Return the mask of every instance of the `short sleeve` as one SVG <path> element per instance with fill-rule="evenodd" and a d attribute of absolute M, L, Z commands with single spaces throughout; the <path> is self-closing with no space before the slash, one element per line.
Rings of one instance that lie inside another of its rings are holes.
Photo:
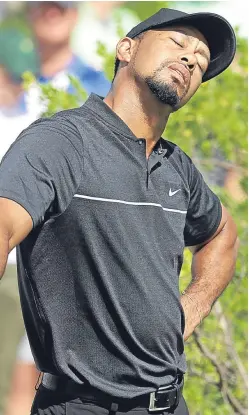
<path fill-rule="evenodd" d="M 7 198 L 13 200 L 24 207 L 30 215 L 35 226 L 42 222 L 46 213 L 57 216 L 66 210 L 81 181 L 83 166 L 83 142 L 78 130 L 75 125 L 68 119 L 61 116 L 41 119 L 35 122 L 22 132 L 4 156 L 0 165 L 0 197 Z"/>
<path fill-rule="evenodd" d="M 190 193 L 190 199 L 186 217 L 186 222 L 184 232 L 185 246 L 195 246 L 208 240 L 216 231 L 221 221 L 222 211 L 221 204 L 218 197 L 215 195 L 205 182 L 201 174 L 188 157 L 187 164 L 187 169 Z"/>

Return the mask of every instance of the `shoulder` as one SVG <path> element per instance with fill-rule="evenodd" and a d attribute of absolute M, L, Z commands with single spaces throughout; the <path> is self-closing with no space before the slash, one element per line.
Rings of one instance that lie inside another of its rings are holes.
<path fill-rule="evenodd" d="M 41 151 L 46 151 L 46 147 L 54 150 L 59 149 L 63 152 L 63 148 L 74 147 L 78 153 L 82 153 L 83 147 L 83 138 L 80 129 L 80 125 L 83 121 L 80 115 L 80 108 L 69 110 L 61 111 L 50 117 L 43 117 L 36 120 L 23 130 L 14 143 L 20 142 L 23 147 L 33 149 L 44 149 Z"/>
<path fill-rule="evenodd" d="M 39 118 L 32 123 L 26 130 L 37 128 L 35 129 L 57 129 L 58 131 L 62 131 L 70 129 L 77 134 L 79 126 L 82 121 L 82 107 L 74 108 L 57 112 L 51 116 Z"/>
<path fill-rule="evenodd" d="M 170 153 L 170 158 L 171 156 L 176 160 L 177 160 L 182 163 L 192 163 L 192 161 L 190 157 L 176 144 L 166 139 L 165 139 L 169 153 Z"/>

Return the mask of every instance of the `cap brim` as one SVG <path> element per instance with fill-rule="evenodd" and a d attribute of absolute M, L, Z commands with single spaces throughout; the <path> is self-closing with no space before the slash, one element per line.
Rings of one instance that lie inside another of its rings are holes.
<path fill-rule="evenodd" d="M 203 83 L 223 72 L 231 63 L 234 57 L 236 50 L 236 39 L 234 31 L 232 27 L 226 19 L 214 13 L 204 12 L 202 13 L 187 14 L 179 18 L 173 19 L 168 22 L 158 24 L 146 29 L 147 30 L 163 27 L 170 27 L 183 24 L 186 25 L 191 26 L 199 30 L 205 37 L 208 43 L 211 55 L 211 58 L 209 66 L 203 77 Z"/>

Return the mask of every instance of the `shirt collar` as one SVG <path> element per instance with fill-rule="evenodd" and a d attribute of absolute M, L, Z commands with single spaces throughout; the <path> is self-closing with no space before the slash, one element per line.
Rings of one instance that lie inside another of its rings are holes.
<path fill-rule="evenodd" d="M 83 105 L 83 107 L 86 107 L 93 112 L 105 120 L 105 122 L 109 124 L 119 133 L 132 140 L 137 141 L 143 139 L 142 137 L 138 138 L 136 137 L 124 121 L 104 102 L 104 98 L 96 94 L 92 93 L 91 94 Z M 167 151 L 167 143 L 164 139 L 160 138 L 156 144 L 153 150 L 157 156 L 161 159 L 166 155 Z"/>
<path fill-rule="evenodd" d="M 136 141 L 142 139 L 136 137 L 127 125 L 104 101 L 104 97 L 99 96 L 93 93 L 91 93 L 89 97 L 85 103 L 84 103 L 83 107 L 86 107 L 95 113 L 102 118 L 115 129 L 120 133 L 131 139 Z"/>

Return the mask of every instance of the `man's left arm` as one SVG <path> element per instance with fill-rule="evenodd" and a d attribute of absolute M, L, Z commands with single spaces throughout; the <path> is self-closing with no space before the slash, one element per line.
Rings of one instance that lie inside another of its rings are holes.
<path fill-rule="evenodd" d="M 201 320 L 208 316 L 214 303 L 219 297 L 232 279 L 234 272 L 238 248 L 238 240 L 236 226 L 231 216 L 222 205 L 222 217 L 218 228 L 214 235 L 206 242 L 194 247 L 189 247 L 193 253 L 192 268 L 192 281 L 184 292 L 181 297 L 181 302 L 185 315 L 185 323 L 184 340 L 188 339 L 198 325 L 200 324 Z"/>

